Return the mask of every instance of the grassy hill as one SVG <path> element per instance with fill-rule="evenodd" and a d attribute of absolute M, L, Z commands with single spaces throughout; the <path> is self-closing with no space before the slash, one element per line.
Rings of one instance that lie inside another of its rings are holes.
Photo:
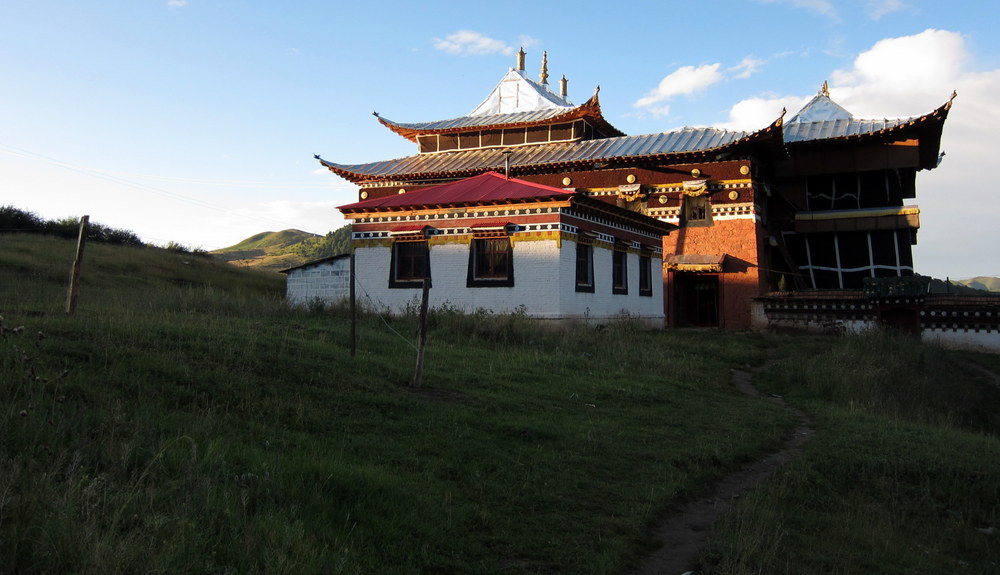
<path fill-rule="evenodd" d="M 651 545 L 650 527 L 659 516 L 700 495 L 717 479 L 776 448 L 792 429 L 792 416 L 778 405 L 743 395 L 730 384 L 730 370 L 763 367 L 757 384 L 808 412 L 817 432 L 801 457 L 739 503 L 714 531 L 697 570 L 706 573 L 890 573 L 995 572 L 1000 556 L 994 529 L 1000 528 L 1000 391 L 981 370 L 1000 372 L 1000 357 L 929 349 L 910 339 L 878 336 L 836 338 L 759 336 L 716 332 L 644 331 L 624 319 L 599 331 L 582 325 L 565 332 L 550 332 L 521 317 L 434 312 L 421 389 L 412 389 L 414 317 L 361 317 L 356 356 L 348 350 L 349 322 L 336 310 L 292 310 L 282 303 L 283 277 L 169 250 L 88 245 L 76 316 L 61 312 L 75 242 L 46 236 L 3 235 L 0 246 L 0 573 L 246 572 L 250 573 L 629 573 Z"/>
<path fill-rule="evenodd" d="M 983 276 L 961 280 L 952 280 L 953 283 L 959 283 L 965 286 L 979 290 L 994 292 L 1000 292 L 1000 278 Z"/>
<path fill-rule="evenodd" d="M 343 253 L 349 251 L 350 227 L 349 224 L 324 236 L 292 229 L 278 232 L 263 232 L 247 238 L 236 245 L 209 252 L 215 257 L 223 261 L 243 267 L 275 271 L 297 266 L 309 261 Z"/>
<path fill-rule="evenodd" d="M 974 284 L 965 283 L 964 281 L 947 279 L 927 278 L 929 281 L 929 292 L 938 294 L 975 295 L 985 295 L 984 292 L 989 290 Z"/>

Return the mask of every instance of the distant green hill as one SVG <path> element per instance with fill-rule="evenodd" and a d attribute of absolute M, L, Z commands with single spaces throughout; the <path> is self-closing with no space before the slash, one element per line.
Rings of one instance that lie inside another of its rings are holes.
<path fill-rule="evenodd" d="M 247 238 L 235 245 L 210 252 L 214 257 L 236 265 L 275 271 L 297 266 L 310 261 L 348 252 L 350 244 L 350 225 L 346 225 L 335 231 L 329 232 L 324 236 L 293 229 L 276 232 L 263 232 Z"/>
<path fill-rule="evenodd" d="M 323 237 L 315 234 L 294 229 L 290 229 L 277 232 L 263 232 L 250 237 L 233 246 L 219 250 L 220 252 L 243 251 L 261 250 L 266 251 L 271 251 L 283 249 L 311 238 Z"/>

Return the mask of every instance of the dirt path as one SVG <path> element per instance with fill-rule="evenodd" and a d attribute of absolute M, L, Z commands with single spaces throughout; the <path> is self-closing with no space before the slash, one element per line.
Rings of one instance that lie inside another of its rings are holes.
<path fill-rule="evenodd" d="M 645 558 L 635 575 L 680 575 L 692 569 L 698 554 L 704 544 L 711 526 L 741 494 L 761 483 L 780 467 L 799 454 L 803 445 L 811 438 L 813 431 L 809 420 L 801 410 L 785 406 L 795 417 L 795 425 L 792 437 L 786 441 L 781 449 L 724 478 L 716 484 L 711 492 L 700 498 L 689 502 L 673 513 L 663 518 L 655 528 L 654 532 L 657 540 L 661 542 L 661 547 Z M 785 405 L 780 397 L 764 397 L 753 385 L 751 371 L 732 370 L 732 384 L 745 394 Z"/>

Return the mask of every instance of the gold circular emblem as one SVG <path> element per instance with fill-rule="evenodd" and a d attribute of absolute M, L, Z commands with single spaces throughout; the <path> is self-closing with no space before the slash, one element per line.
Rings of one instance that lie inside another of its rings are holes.
<path fill-rule="evenodd" d="M 567 187 L 571 185 L 573 180 L 569 177 L 564 177 L 562 180 L 562 184 Z"/>
<path fill-rule="evenodd" d="M 740 167 L 740 173 L 743 175 L 748 175 L 750 172 L 750 167 L 746 165 L 744 165 Z"/>
<path fill-rule="evenodd" d="M 667 196 L 665 195 L 660 195 L 658 201 L 660 202 L 658 203 L 665 204 L 667 201 Z"/>
<path fill-rule="evenodd" d="M 626 177 L 626 181 L 630 184 L 635 183 L 636 179 L 636 176 L 632 174 L 628 174 Z"/>
<path fill-rule="evenodd" d="M 367 191 L 362 191 L 360 194 L 360 198 L 363 200 L 368 198 L 369 194 Z"/>
<path fill-rule="evenodd" d="M 731 191 L 728 196 L 730 200 L 734 201 L 738 199 L 740 194 L 736 191 Z"/>
<path fill-rule="evenodd" d="M 400 188 L 397 193 L 401 195 L 406 193 L 406 192 L 405 188 Z"/>
<path fill-rule="evenodd" d="M 695 168 L 691 170 L 691 175 L 696 178 L 700 176 L 702 174 L 701 173 L 700 169 L 696 168 Z"/>

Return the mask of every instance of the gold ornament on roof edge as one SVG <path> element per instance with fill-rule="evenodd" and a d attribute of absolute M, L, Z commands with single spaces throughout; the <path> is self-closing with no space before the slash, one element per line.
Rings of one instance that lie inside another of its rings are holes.
<path fill-rule="evenodd" d="M 628 174 L 626 177 L 626 181 L 630 184 L 635 183 L 636 179 L 636 176 L 632 174 Z"/>
<path fill-rule="evenodd" d="M 571 185 L 572 184 L 572 180 L 571 178 L 567 176 L 562 179 L 562 184 L 567 187 Z"/>
<path fill-rule="evenodd" d="M 363 191 L 360 193 L 360 197 L 362 200 L 367 199 L 369 195 L 367 191 Z"/>
<path fill-rule="evenodd" d="M 738 199 L 740 194 L 736 191 L 731 191 L 728 196 L 730 200 L 734 201 Z"/>
<path fill-rule="evenodd" d="M 743 175 L 748 175 L 750 172 L 750 167 L 746 165 L 744 165 L 740 167 L 740 173 Z"/>
<path fill-rule="evenodd" d="M 658 200 L 660 204 L 665 204 L 667 201 L 667 196 L 665 195 L 660 195 Z"/>
<path fill-rule="evenodd" d="M 696 168 L 695 168 L 691 170 L 691 175 L 696 178 L 700 176 L 702 174 L 701 173 L 700 169 Z"/>
<path fill-rule="evenodd" d="M 397 193 L 401 195 L 406 193 L 406 192 L 405 188 L 400 188 Z"/>

